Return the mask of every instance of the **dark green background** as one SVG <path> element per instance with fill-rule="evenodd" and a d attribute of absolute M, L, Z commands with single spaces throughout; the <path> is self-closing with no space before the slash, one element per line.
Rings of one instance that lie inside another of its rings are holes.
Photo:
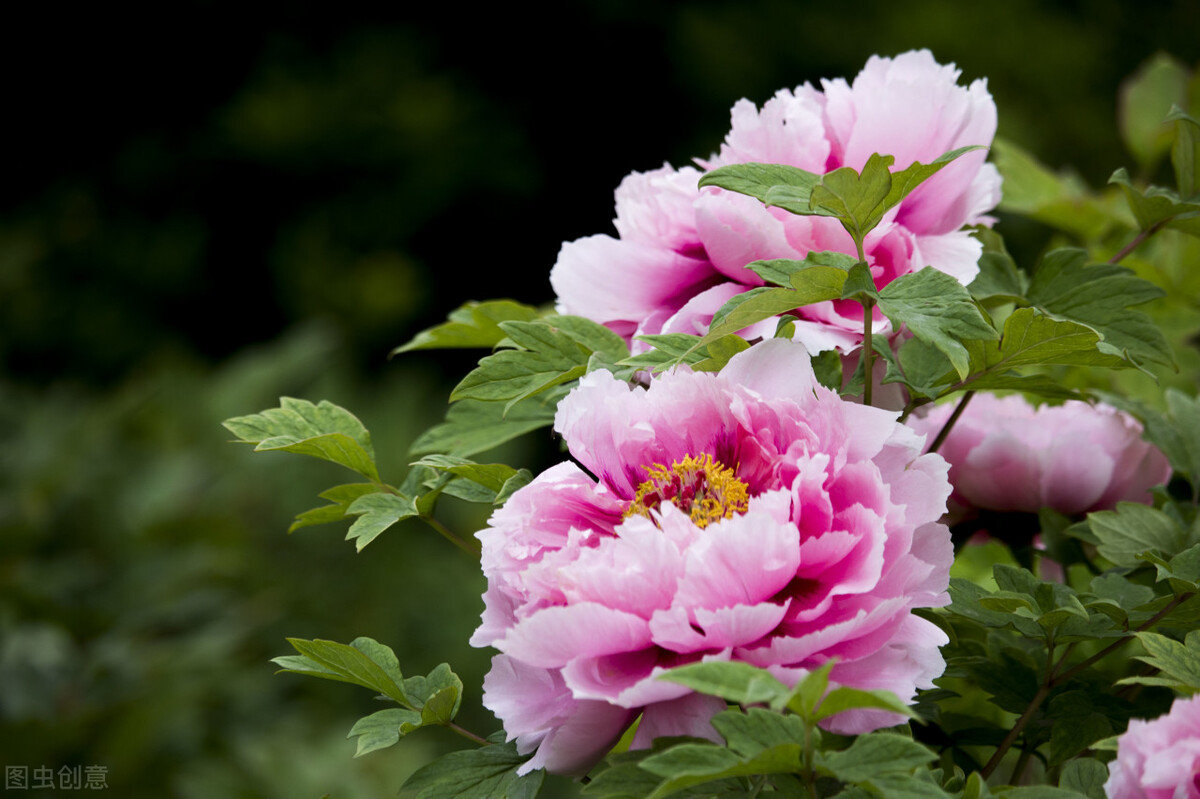
<path fill-rule="evenodd" d="M 272 673 L 268 658 L 287 652 L 284 635 L 342 640 L 365 634 L 392 645 L 412 673 L 450 659 L 469 687 L 464 722 L 486 733 L 495 723 L 476 705 L 487 656 L 464 643 L 481 610 L 478 568 L 420 525 L 400 526 L 357 556 L 333 526 L 284 535 L 289 520 L 341 477 L 333 467 L 228 445 L 220 420 L 274 405 L 281 394 L 333 400 L 356 411 L 372 430 L 387 480 L 400 481 L 410 440 L 439 416 L 447 389 L 478 354 L 411 354 L 388 362 L 387 351 L 466 300 L 505 296 L 536 304 L 552 300 L 547 275 L 562 241 L 611 229 L 612 191 L 626 173 L 707 155 L 720 145 L 732 103 L 744 95 L 759 104 L 780 88 L 858 72 L 868 56 L 925 47 L 972 79 L 986 76 L 1000 111 L 1000 131 L 1055 167 L 1072 166 L 1094 187 L 1128 159 L 1115 127 L 1117 86 L 1145 59 L 1162 49 L 1193 65 L 1200 56 L 1200 14 L 1192 3 L 1093 2 L 647 3 L 566 3 L 546 17 L 509 3 L 474 9 L 447 3 L 383 17 L 345 2 L 314 10 L 214 2 L 148 9 L 50 8 L 10 24 L 3 49 L 5 166 L 0 194 L 0 760 L 18 766 L 104 765 L 113 797 L 390 797 L 408 770 L 454 741 L 434 731 L 357 761 L 344 735 L 356 718 L 377 708 L 367 691 Z M 557 457 L 547 436 L 504 455 L 536 469 Z M 447 521 L 465 531 L 481 522 L 473 511 L 446 507 Z M 1037 250 L 1042 230 L 1014 225 L 1016 247 Z"/>

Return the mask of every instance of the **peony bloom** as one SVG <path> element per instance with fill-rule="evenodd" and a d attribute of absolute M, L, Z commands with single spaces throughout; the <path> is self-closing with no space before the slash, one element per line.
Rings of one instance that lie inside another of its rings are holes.
<path fill-rule="evenodd" d="M 889 689 L 907 700 L 945 669 L 938 647 L 947 641 L 939 629 L 909 611 L 945 604 L 952 550 L 948 530 L 939 522 L 950 490 L 943 459 L 921 453 L 923 440 L 887 411 L 846 402 L 816 382 L 804 347 L 776 338 L 734 356 L 720 375 L 677 370 L 634 389 L 603 371 L 590 373 L 560 404 L 555 422 L 574 459 L 546 471 L 513 495 L 481 533 L 486 608 L 471 644 L 500 650 L 485 681 L 485 701 L 523 752 L 538 751 L 525 767 L 571 774 L 586 772 L 641 713 L 635 747 L 663 735 L 693 735 L 719 740 L 709 721 L 725 702 L 656 678 L 671 667 L 702 660 L 737 660 L 767 668 L 790 685 L 833 656 L 832 681 L 865 689 Z M 831 728 L 850 734 L 899 722 L 894 714 L 857 709 L 832 718 Z"/>
<path fill-rule="evenodd" d="M 1200 799 L 1200 695 L 1187 699 L 1177 699 L 1167 715 L 1149 721 L 1131 720 L 1127 730 L 1118 740 L 1117 759 L 1110 764 L 1110 776 L 1104 787 L 1108 799 Z"/>
<path fill-rule="evenodd" d="M 985 510 L 1033 512 L 1046 506 L 1067 515 L 1113 508 L 1118 501 L 1151 502 L 1149 489 L 1168 480 L 1171 467 L 1159 449 L 1141 439 L 1142 425 L 1131 416 L 1106 405 L 1069 401 L 1060 406 L 1033 407 L 1020 394 L 1001 398 L 988 394 L 975 395 L 938 451 L 950 464 L 950 479 L 954 489 L 952 504 Z M 953 404 L 935 406 L 926 416 L 909 421 L 911 426 L 932 441 L 953 412 Z"/>
<path fill-rule="evenodd" d="M 745 265 L 759 259 L 802 258 L 811 251 L 833 250 L 855 255 L 854 242 L 837 221 L 826 217 L 802 217 L 762 205 L 755 199 L 713 187 L 698 189 L 700 170 L 664 168 L 629 175 L 616 191 L 616 226 L 619 237 L 596 235 L 564 244 L 551 276 L 560 312 L 583 316 L 606 325 L 622 335 L 705 332 L 715 310 L 734 296 L 764 282 Z M 702 165 L 709 168 L 745 162 L 782 163 L 820 174 L 846 165 L 860 170 L 873 153 L 895 156 L 894 171 L 916 162 L 929 163 L 947 151 L 969 145 L 990 145 L 996 129 L 996 109 L 983 79 L 963 88 L 956 83 L 960 73 L 953 65 L 939 65 L 924 49 L 889 58 L 872 57 L 851 85 L 842 80 L 822 81 L 823 92 L 806 83 L 793 91 L 781 90 L 760 109 L 743 99 L 732 108 L 732 128 L 718 154 Z M 866 238 L 865 253 L 878 286 L 929 265 L 969 284 L 975 275 L 982 246 L 963 226 L 992 222 L 986 215 L 1000 199 L 1000 176 L 981 150 L 959 157 L 905 199 Z M 833 348 L 849 353 L 860 345 L 863 325 L 861 306 L 849 300 L 811 305 L 800 310 L 796 336 L 812 353 Z M 888 321 L 877 312 L 876 330 L 887 333 Z"/>

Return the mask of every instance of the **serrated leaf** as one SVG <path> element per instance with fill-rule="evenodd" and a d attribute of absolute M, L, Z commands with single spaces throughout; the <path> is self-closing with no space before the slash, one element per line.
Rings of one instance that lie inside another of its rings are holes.
<path fill-rule="evenodd" d="M 284 451 L 312 456 L 343 465 L 375 481 L 379 479 L 369 434 L 359 419 L 343 408 L 323 399 L 319 404 L 282 396 L 280 407 L 266 410 L 258 414 L 231 418 L 222 424 L 243 442 L 256 444 L 255 451 Z"/>
<path fill-rule="evenodd" d="M 1055 319 L 1033 308 L 1023 308 L 1015 311 L 1006 319 L 1002 336 L 998 342 L 986 341 L 973 341 L 966 344 L 970 357 L 970 368 L 973 375 L 992 373 L 1028 366 L 1071 365 L 1122 368 L 1132 365 L 1120 357 L 1102 352 L 1097 348 L 1102 338 L 1095 330 L 1079 323 Z"/>
<path fill-rule="evenodd" d="M 943 272 L 927 267 L 916 272 L 896 278 L 879 292 L 879 309 L 890 319 L 897 330 L 903 324 L 918 338 L 931 344 L 945 354 L 962 379 L 969 373 L 969 355 L 961 341 L 974 339 L 997 340 L 1001 337 L 985 319 L 965 288 L 956 280 Z"/>
<path fill-rule="evenodd" d="M 1139 556 L 1147 552 L 1160 552 L 1168 555 L 1182 551 L 1188 543 L 1188 533 L 1164 512 L 1142 504 L 1121 501 L 1113 511 L 1101 511 L 1090 514 L 1088 518 L 1089 526 L 1099 541 L 1098 552 L 1118 566 L 1140 566 Z"/>
<path fill-rule="evenodd" d="M 499 323 L 505 321 L 533 321 L 539 314 L 536 308 L 509 300 L 496 300 L 483 302 L 469 302 L 449 314 L 449 321 L 418 333 L 411 341 L 392 350 L 391 356 L 412 350 L 458 348 L 493 348 L 506 338 L 507 334 L 499 327 Z"/>
<path fill-rule="evenodd" d="M 818 770 L 845 782 L 854 783 L 862 782 L 883 774 L 909 772 L 934 760 L 936 755 L 920 743 L 899 735 L 884 732 L 859 735 L 848 749 L 838 752 L 822 753 L 818 761 Z"/>
<path fill-rule="evenodd" d="M 786 715 L 761 708 L 751 707 L 744 713 L 736 710 L 724 711 L 715 715 L 712 720 L 713 726 L 725 740 L 728 747 L 741 756 L 748 757 L 755 755 L 765 749 L 784 744 L 803 743 L 805 736 L 805 723 L 794 715 Z"/>
<path fill-rule="evenodd" d="M 376 492 L 361 496 L 349 505 L 346 511 L 347 515 L 355 515 L 359 517 L 351 526 L 345 539 L 355 541 L 356 548 L 359 552 L 380 534 L 400 521 L 421 515 L 412 498 L 394 493 Z"/>
<path fill-rule="evenodd" d="M 1054 319 L 1076 322 L 1091 328 L 1101 335 L 1103 341 L 1098 345 L 1101 351 L 1137 362 L 1152 361 L 1173 367 L 1174 359 L 1162 333 L 1147 315 L 1129 308 L 1162 296 L 1162 289 L 1134 275 L 1129 269 L 1109 264 L 1087 265 L 1087 254 L 1082 250 L 1067 248 L 1048 252 L 1035 273 L 1028 292 L 1028 301 Z"/>
<path fill-rule="evenodd" d="M 433 469 L 460 477 L 485 487 L 494 494 L 502 489 L 506 482 L 517 474 L 517 470 L 506 464 L 495 463 L 491 464 L 479 464 L 464 458 L 446 455 L 430 455 L 413 464 L 428 466 Z"/>
<path fill-rule="evenodd" d="M 516 771 L 528 757 L 517 753 L 515 743 L 486 745 L 477 749 L 452 752 L 439 758 L 417 770 L 403 785 L 400 795 L 417 799 L 533 799 L 540 789 L 545 773 L 539 769 L 518 777 Z"/>
<path fill-rule="evenodd" d="M 446 687 L 437 692 L 426 701 L 421 708 L 420 717 L 422 723 L 428 725 L 445 724 L 453 719 L 461 699 L 460 689 L 453 687 Z"/>
<path fill-rule="evenodd" d="M 349 645 L 323 640 L 286 639 L 308 661 L 320 668 L 313 669 L 289 655 L 274 660 L 287 671 L 294 671 L 362 686 L 404 705 L 410 705 L 402 687 L 403 677 L 393 650 L 369 638 L 358 637 Z"/>
<path fill-rule="evenodd" d="M 421 714 L 411 710 L 396 708 L 391 708 L 366 716 L 355 723 L 347 737 L 358 737 L 355 757 L 359 757 L 370 752 L 389 747 L 397 743 L 402 735 L 421 722 Z"/>
<path fill-rule="evenodd" d="M 1200 631 L 1190 630 L 1183 642 L 1152 632 L 1140 632 L 1136 635 L 1149 655 L 1136 658 L 1157 669 L 1169 678 L 1173 687 L 1192 693 L 1200 691 Z M 1134 677 L 1121 680 L 1120 684 L 1145 682 L 1145 678 Z"/>
<path fill-rule="evenodd" d="M 638 335 L 637 339 L 651 345 L 652 349 L 624 359 L 618 364 L 639 369 L 648 369 L 655 372 L 661 371 L 683 363 L 692 365 L 708 358 L 709 354 L 707 348 L 700 345 L 701 336 L 680 333 L 670 334 Z"/>
<path fill-rule="evenodd" d="M 690 664 L 673 669 L 660 676 L 663 680 L 684 685 L 700 693 L 712 695 L 743 705 L 765 703 L 780 707 L 792 693 L 790 689 L 767 671 L 741 662 L 710 661 Z"/>

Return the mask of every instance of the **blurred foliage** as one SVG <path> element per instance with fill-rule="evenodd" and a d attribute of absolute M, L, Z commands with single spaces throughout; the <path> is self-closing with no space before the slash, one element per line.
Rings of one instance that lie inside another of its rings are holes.
<path fill-rule="evenodd" d="M 9 76 L 6 176 L 0 191 L 0 741 L 6 765 L 105 765 L 113 795 L 128 797 L 390 796 L 409 771 L 452 742 L 424 733 L 394 750 L 351 761 L 350 724 L 373 708 L 358 690 L 273 673 L 268 659 L 287 652 L 284 636 L 347 640 L 367 634 L 393 645 L 412 670 L 450 660 L 468 687 L 463 724 L 491 730 L 477 694 L 489 655 L 466 646 L 484 584 L 474 564 L 414 522 L 359 555 L 330 527 L 283 534 L 294 512 L 312 505 L 334 467 L 314 463 L 283 468 L 228 443 L 219 420 L 273 406 L 281 395 L 329 399 L 352 408 L 372 428 L 384 467 L 402 476 L 408 442 L 442 414 L 450 382 L 468 372 L 474 355 L 385 354 L 466 300 L 505 296 L 536 304 L 552 299 L 547 275 L 561 241 L 608 230 L 613 189 L 626 173 L 707 154 L 719 146 L 733 101 L 745 95 L 760 104 L 780 87 L 856 73 L 869 55 L 929 46 L 941 62 L 956 61 L 967 80 L 986 75 L 1000 111 L 1000 134 L 1094 187 L 1123 163 L 1154 179 L 1154 167 L 1123 153 L 1116 123 L 1118 83 L 1158 49 L 1194 66 L 1200 56 L 1200 33 L 1191 2 L 1127 4 L 1114 0 L 976 5 L 940 0 L 843 6 L 779 0 L 665 3 L 590 0 L 533 21 L 504 5 L 470 13 L 451 5 L 370 18 L 352 4 L 308 13 L 292 7 L 199 2 L 158 10 L 92 10 L 27 12 L 0 61 Z M 1006 216 L 1001 225 L 1019 263 L 1029 263 L 1051 235 L 1050 227 Z M 1128 265 L 1194 299 L 1194 269 L 1156 277 L 1154 263 L 1194 263 L 1194 257 L 1158 260 L 1149 249 Z M 555 453 L 509 452 L 509 462 L 538 469 Z M 447 522 L 465 533 L 482 520 L 447 507 Z M 443 609 L 444 624 L 428 627 L 416 619 L 431 601 Z M 1154 247 L 1192 246 L 1164 235 Z"/>

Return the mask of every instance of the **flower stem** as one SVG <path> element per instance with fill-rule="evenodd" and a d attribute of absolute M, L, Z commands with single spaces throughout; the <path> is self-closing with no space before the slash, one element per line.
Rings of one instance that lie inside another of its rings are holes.
<path fill-rule="evenodd" d="M 419 517 L 428 525 L 456 546 L 468 554 L 472 555 L 477 558 L 481 556 L 481 545 L 476 541 L 464 539 L 453 532 L 436 519 L 430 516 L 423 515 Z"/>
<path fill-rule="evenodd" d="M 943 426 L 926 452 L 932 453 L 937 451 L 944 442 L 952 428 L 964 411 L 969 402 L 976 392 L 973 391 L 967 391 L 949 418 Z"/>
<path fill-rule="evenodd" d="M 1147 239 L 1167 224 L 1171 219 L 1162 220 L 1148 228 L 1139 232 L 1130 242 L 1109 260 L 1108 264 L 1117 264 L 1125 257 L 1131 253 Z"/>
<path fill-rule="evenodd" d="M 863 351 L 862 361 L 864 372 L 864 386 L 863 403 L 868 406 L 872 406 L 873 380 L 873 311 L 875 304 L 874 299 L 868 299 L 862 302 L 864 314 Z M 858 261 L 864 264 L 866 263 L 862 234 L 853 235 Z"/>
<path fill-rule="evenodd" d="M 445 726 L 461 736 L 470 740 L 483 746 L 491 745 L 491 742 L 480 736 L 464 728 L 453 722 L 445 722 Z"/>

